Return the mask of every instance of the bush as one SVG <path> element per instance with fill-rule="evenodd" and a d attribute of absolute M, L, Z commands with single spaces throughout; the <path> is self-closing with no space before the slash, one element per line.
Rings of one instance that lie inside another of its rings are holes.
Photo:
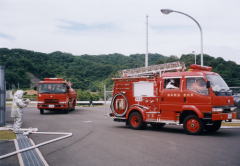
<path fill-rule="evenodd" d="M 94 101 L 98 101 L 100 98 L 100 96 L 98 92 L 93 92 L 81 90 L 80 89 L 75 91 L 77 91 L 77 100 L 80 101 L 90 101 L 90 100 Z"/>

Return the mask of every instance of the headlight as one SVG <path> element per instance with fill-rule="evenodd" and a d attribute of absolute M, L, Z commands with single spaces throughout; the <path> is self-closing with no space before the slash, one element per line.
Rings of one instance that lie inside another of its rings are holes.
<path fill-rule="evenodd" d="M 66 104 L 68 102 L 64 101 L 62 102 L 58 102 L 61 104 Z"/>
<path fill-rule="evenodd" d="M 238 107 L 230 107 L 231 112 L 232 111 L 236 111 L 234 110 Z"/>
<path fill-rule="evenodd" d="M 212 108 L 212 112 L 222 112 L 223 110 L 223 108 L 219 108 L 215 107 L 217 108 Z"/>

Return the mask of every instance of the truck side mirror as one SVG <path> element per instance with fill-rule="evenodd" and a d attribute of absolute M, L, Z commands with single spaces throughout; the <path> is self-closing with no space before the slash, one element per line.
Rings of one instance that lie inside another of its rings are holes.
<path fill-rule="evenodd" d="M 206 88 L 210 88 L 211 86 L 210 85 L 210 81 L 207 81 Z"/>

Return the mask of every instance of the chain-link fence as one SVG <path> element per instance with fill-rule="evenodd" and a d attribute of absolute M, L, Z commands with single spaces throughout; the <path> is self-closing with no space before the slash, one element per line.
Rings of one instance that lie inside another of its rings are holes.
<path fill-rule="evenodd" d="M 231 89 L 233 93 L 234 101 L 235 106 L 237 106 L 237 119 L 240 119 L 240 87 L 230 87 L 230 89 Z"/>

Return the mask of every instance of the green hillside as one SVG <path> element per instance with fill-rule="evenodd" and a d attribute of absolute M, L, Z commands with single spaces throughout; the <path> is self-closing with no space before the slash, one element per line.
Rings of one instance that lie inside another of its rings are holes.
<path fill-rule="evenodd" d="M 68 53 L 58 52 L 48 53 L 50 54 L 43 53 L 20 49 L 14 49 L 0 48 L 0 65 L 4 65 L 6 68 L 6 75 L 7 87 L 8 89 L 12 87 L 28 88 L 32 86 L 33 78 L 40 79 L 47 77 L 61 77 L 73 82 L 75 88 L 84 90 L 99 91 L 102 87 L 103 83 L 107 84 L 109 88 L 112 85 L 111 78 L 118 70 L 137 67 L 144 66 L 144 54 L 136 54 L 128 56 L 125 56 L 121 54 L 95 55 L 87 55 L 75 56 Z M 240 65 L 238 65 L 234 62 L 225 60 L 221 58 L 216 58 L 206 55 L 205 54 L 204 59 L 205 65 L 212 66 L 214 71 L 217 72 L 223 76 L 229 86 L 240 86 Z M 180 59 L 174 56 L 169 57 L 158 54 L 149 54 L 149 64 L 155 64 L 169 62 L 178 60 L 183 61 L 188 65 L 194 63 L 194 56 L 190 54 L 186 55 L 182 55 Z M 200 58 L 198 55 L 198 61 Z"/>

